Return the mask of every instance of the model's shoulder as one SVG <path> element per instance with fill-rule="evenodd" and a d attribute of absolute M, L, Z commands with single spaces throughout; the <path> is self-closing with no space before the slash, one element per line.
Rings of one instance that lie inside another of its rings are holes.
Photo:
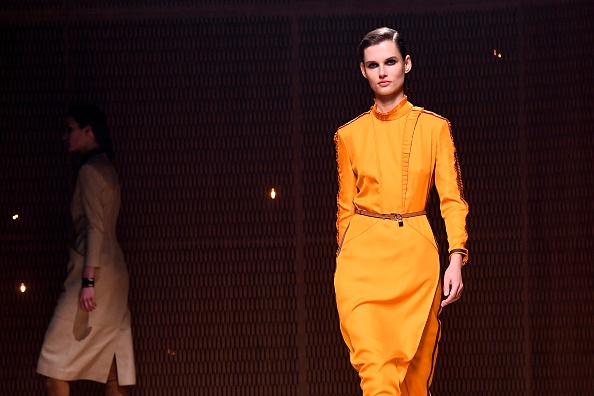
<path fill-rule="evenodd" d="M 105 154 L 101 153 L 92 156 L 85 161 L 82 166 L 83 167 L 99 167 L 108 166 L 112 163 L 111 162 L 107 157 Z"/>
<path fill-rule="evenodd" d="M 424 122 L 439 124 L 447 123 L 449 126 L 449 120 L 441 115 L 426 109 L 422 109 L 420 119 Z"/>
<path fill-rule="evenodd" d="M 338 128 L 337 133 L 338 134 L 350 133 L 351 132 L 357 130 L 360 125 L 367 122 L 370 116 L 370 111 L 366 111 L 355 118 L 349 121 Z"/>
<path fill-rule="evenodd" d="M 105 174 L 109 173 L 113 170 L 113 165 L 109 159 L 105 155 L 99 154 L 101 155 L 96 155 L 88 159 L 80 168 L 79 173 L 82 177 L 87 178 L 101 178 L 105 177 Z"/>

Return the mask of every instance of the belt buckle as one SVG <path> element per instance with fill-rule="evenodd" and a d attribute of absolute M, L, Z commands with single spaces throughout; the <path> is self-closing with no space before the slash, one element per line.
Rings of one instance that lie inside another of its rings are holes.
<path fill-rule="evenodd" d="M 403 227 L 403 218 L 401 214 L 396 213 L 391 213 L 391 215 L 395 217 L 393 218 L 398 221 L 398 223 L 399 227 Z"/>

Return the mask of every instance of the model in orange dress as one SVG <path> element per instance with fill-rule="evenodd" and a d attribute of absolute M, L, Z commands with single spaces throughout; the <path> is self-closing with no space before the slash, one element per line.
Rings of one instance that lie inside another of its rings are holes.
<path fill-rule="evenodd" d="M 448 121 L 443 117 L 413 106 L 404 95 L 404 80 L 413 65 L 400 34 L 390 28 L 381 28 L 368 33 L 360 44 L 361 70 L 375 94 L 375 103 L 370 110 L 340 128 L 335 136 L 339 182 L 337 226 L 339 244 L 335 277 L 335 290 L 342 334 L 349 349 L 351 362 L 361 378 L 361 387 L 365 396 L 388 395 L 429 395 L 440 334 L 439 314 L 442 307 L 460 298 L 463 287 L 461 269 L 467 258 L 466 218 L 468 206 L 463 197 L 459 168 Z M 434 183 L 440 196 L 441 213 L 445 221 L 450 253 L 450 263 L 444 275 L 443 290 L 446 300 L 441 301 L 440 265 L 437 245 L 425 213 L 428 195 Z"/>

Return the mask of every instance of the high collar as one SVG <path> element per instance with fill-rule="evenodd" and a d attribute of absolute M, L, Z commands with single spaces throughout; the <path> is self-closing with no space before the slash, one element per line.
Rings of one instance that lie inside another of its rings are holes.
<path fill-rule="evenodd" d="M 101 148 L 95 148 L 81 155 L 81 159 L 80 164 L 81 166 L 91 158 L 97 155 L 104 154 L 106 154 L 105 150 Z"/>
<path fill-rule="evenodd" d="M 371 109 L 371 113 L 380 121 L 390 121 L 395 120 L 409 113 L 413 106 L 412 104 L 407 101 L 406 94 L 401 101 L 391 110 L 385 113 L 380 112 L 377 108 L 377 101 L 374 100 L 374 104 Z"/>

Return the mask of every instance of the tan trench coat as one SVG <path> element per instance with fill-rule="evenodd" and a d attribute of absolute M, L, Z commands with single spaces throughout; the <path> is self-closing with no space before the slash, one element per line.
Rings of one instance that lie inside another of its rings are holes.
<path fill-rule="evenodd" d="M 116 238 L 116 224 L 120 206 L 120 187 L 114 167 L 104 154 L 99 153 L 94 155 L 85 162 L 79 172 L 71 207 L 76 237 L 68 265 L 68 274 L 64 284 L 64 290 L 58 300 L 55 311 L 47 330 L 38 362 L 37 372 L 45 376 L 67 381 L 84 379 L 105 383 L 114 355 L 116 359 L 119 385 L 135 385 L 136 379 L 132 340 L 130 312 L 128 306 L 129 277 L 124 257 Z M 89 314 L 79 307 L 79 295 L 84 266 L 99 267 L 95 279 L 95 292 L 97 307 Z"/>

